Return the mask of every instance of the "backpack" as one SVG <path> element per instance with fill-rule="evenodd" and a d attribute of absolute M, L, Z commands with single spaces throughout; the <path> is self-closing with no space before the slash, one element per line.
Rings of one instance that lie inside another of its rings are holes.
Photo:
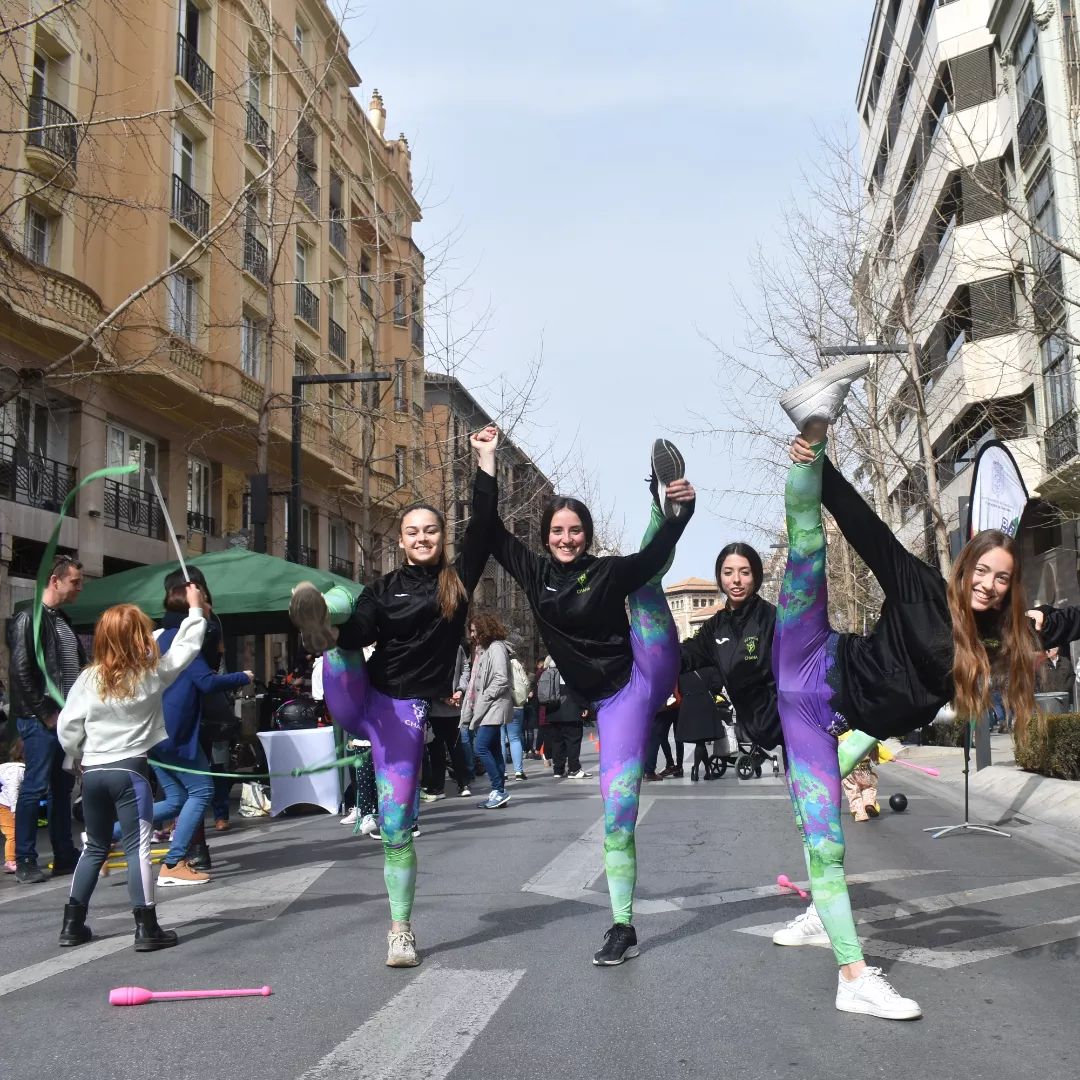
<path fill-rule="evenodd" d="M 562 700 L 561 689 L 561 680 L 557 668 L 551 666 L 545 668 L 539 677 L 537 684 L 537 700 L 541 705 L 550 706 L 559 706 Z"/>
<path fill-rule="evenodd" d="M 524 667 L 517 657 L 511 656 L 510 661 L 511 683 L 511 695 L 513 703 L 517 708 L 526 704 L 529 694 L 529 679 Z"/>

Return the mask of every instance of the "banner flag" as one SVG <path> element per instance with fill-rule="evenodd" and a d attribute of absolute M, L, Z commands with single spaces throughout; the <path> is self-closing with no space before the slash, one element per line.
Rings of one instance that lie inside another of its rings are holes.
<path fill-rule="evenodd" d="M 970 501 L 968 539 L 984 529 L 997 529 L 1014 538 L 1017 534 L 1021 519 L 1029 498 L 1025 484 L 1016 462 L 1008 448 L 1000 440 L 992 440 L 982 446 L 975 459 Z"/>

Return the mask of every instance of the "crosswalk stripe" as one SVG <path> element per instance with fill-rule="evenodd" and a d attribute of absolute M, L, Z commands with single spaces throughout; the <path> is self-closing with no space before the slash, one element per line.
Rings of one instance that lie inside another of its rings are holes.
<path fill-rule="evenodd" d="M 451 970 L 432 965 L 411 981 L 366 1022 L 301 1076 L 299 1080 L 445 1080 L 526 973 L 522 970 Z"/>

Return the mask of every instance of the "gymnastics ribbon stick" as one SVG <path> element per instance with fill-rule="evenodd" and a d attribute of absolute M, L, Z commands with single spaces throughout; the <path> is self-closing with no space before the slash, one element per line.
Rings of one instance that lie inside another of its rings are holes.
<path fill-rule="evenodd" d="M 173 528 L 170 516 L 155 475 L 151 470 L 148 474 L 155 495 L 160 506 L 163 518 L 167 526 L 168 534 L 178 560 L 185 582 L 189 582 L 188 570 Z"/>
<path fill-rule="evenodd" d="M 90 473 L 74 486 L 61 505 L 58 520 L 47 544 L 38 572 L 35 589 L 32 628 L 35 656 L 38 668 L 43 674 L 47 694 L 61 709 L 65 703 L 65 696 L 52 680 L 46 667 L 41 637 L 43 594 L 52 573 L 52 566 L 65 518 L 78 493 L 95 480 L 129 474 L 138 471 L 138 466 L 133 463 L 128 465 L 107 467 Z"/>

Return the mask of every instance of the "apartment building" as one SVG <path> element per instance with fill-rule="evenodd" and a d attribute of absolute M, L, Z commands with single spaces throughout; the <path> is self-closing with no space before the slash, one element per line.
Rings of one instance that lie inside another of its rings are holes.
<path fill-rule="evenodd" d="M 953 554 L 960 547 L 973 459 L 982 443 L 996 437 L 1008 443 L 1031 491 L 1044 495 L 1028 537 L 1029 554 L 1054 565 L 1076 593 L 1075 531 L 1053 504 L 1078 450 L 1068 294 L 1075 269 L 1054 244 L 1065 218 L 1076 222 L 1075 154 L 1068 124 L 1063 5 L 982 0 L 877 0 L 858 88 L 861 168 L 868 208 L 866 255 L 855 292 L 865 339 L 913 347 L 917 363 L 887 361 L 879 367 L 880 427 L 888 453 L 888 513 L 906 544 L 935 560 L 928 468 L 932 468 Z"/>
<path fill-rule="evenodd" d="M 399 508 L 419 493 L 424 417 L 423 257 L 410 235 L 421 211 L 413 194 L 408 141 L 386 136 L 386 106 L 376 90 L 360 105 L 360 79 L 331 10 L 322 0 L 281 0 L 270 10 L 259 0 L 133 0 L 123 5 L 92 0 L 76 5 L 54 5 L 6 38 L 0 106 L 7 131 L 0 177 L 6 216 L 0 223 L 0 397 L 8 397 L 0 416 L 0 612 L 28 593 L 60 504 L 80 477 L 105 465 L 135 464 L 132 476 L 95 482 L 82 492 L 61 531 L 61 545 L 78 554 L 91 577 L 171 558 L 165 522 L 151 495 L 150 474 L 158 476 L 180 544 L 190 553 L 254 541 L 250 476 L 268 473 L 267 550 L 283 556 L 290 527 L 300 529 L 301 561 L 365 581 L 385 569 Z M 309 386 L 301 399 L 303 500 L 301 522 L 288 522 L 293 374 L 383 373 L 387 382 Z"/>
<path fill-rule="evenodd" d="M 494 422 L 491 416 L 456 377 L 429 371 L 425 378 L 425 409 L 428 416 L 425 483 L 426 497 L 444 513 L 457 546 L 469 517 L 474 459 L 468 435 Z M 500 515 L 507 529 L 532 550 L 539 550 L 540 518 L 544 508 L 555 493 L 550 479 L 512 439 L 502 436 L 497 458 Z M 475 605 L 497 612 L 506 625 L 523 662 L 532 663 L 546 653 L 523 593 L 508 573 L 491 559 L 475 595 Z"/>
<path fill-rule="evenodd" d="M 698 617 L 704 612 L 714 614 L 723 600 L 714 580 L 695 577 L 691 577 L 664 587 L 664 591 L 681 641 L 692 635 L 704 619 Z"/>

